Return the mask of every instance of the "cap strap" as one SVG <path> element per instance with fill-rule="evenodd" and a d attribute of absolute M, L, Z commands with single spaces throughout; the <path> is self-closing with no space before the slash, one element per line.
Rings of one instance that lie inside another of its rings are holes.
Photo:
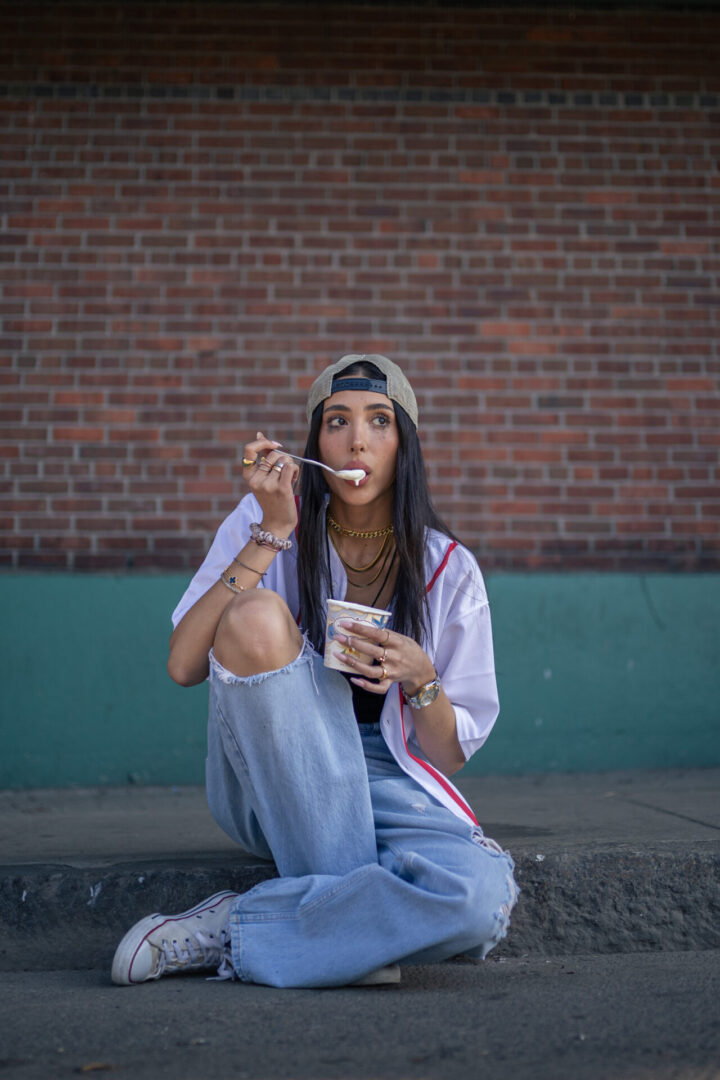
<path fill-rule="evenodd" d="M 332 381 L 331 390 L 331 394 L 347 390 L 358 390 L 379 392 L 387 397 L 387 383 L 385 379 L 376 379 L 335 376 Z"/>

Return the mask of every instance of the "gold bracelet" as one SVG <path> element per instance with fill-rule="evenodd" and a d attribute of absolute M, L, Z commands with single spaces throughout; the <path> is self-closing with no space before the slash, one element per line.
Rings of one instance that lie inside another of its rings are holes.
<path fill-rule="evenodd" d="M 229 572 L 226 569 L 221 575 L 220 579 L 226 587 L 235 593 L 242 593 L 247 590 L 244 587 L 237 584 L 236 579 L 234 575 L 227 578 L 225 575 Z"/>
<path fill-rule="evenodd" d="M 237 557 L 233 559 L 233 563 L 237 563 L 244 568 L 258 575 L 261 579 L 265 577 L 265 572 L 262 572 L 246 564 L 241 560 Z"/>

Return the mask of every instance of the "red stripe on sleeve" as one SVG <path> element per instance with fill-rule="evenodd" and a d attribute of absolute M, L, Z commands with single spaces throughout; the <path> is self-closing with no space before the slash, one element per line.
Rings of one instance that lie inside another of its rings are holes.
<path fill-rule="evenodd" d="M 442 561 L 436 570 L 426 588 L 426 592 L 430 592 L 440 575 L 446 567 L 450 555 L 454 549 L 458 546 L 457 541 L 452 541 L 448 546 Z"/>
<path fill-rule="evenodd" d="M 404 699 L 401 687 L 398 683 L 400 702 L 401 726 L 405 750 L 409 757 L 429 773 L 432 777 L 464 812 L 475 825 L 479 824 L 473 812 L 469 806 L 442 774 L 427 762 L 411 753 L 408 747 L 404 721 Z M 430 592 L 437 580 L 446 567 L 451 553 L 458 545 L 456 541 L 452 541 L 448 546 L 443 558 L 427 586 L 425 591 Z"/>
<path fill-rule="evenodd" d="M 411 753 L 408 747 L 404 722 L 404 700 L 400 683 L 398 689 L 400 697 L 400 708 L 403 739 L 405 750 L 409 757 L 428 772 L 470 819 L 475 825 L 479 825 L 478 821 L 470 807 L 454 789 L 443 775 L 427 762 Z"/>

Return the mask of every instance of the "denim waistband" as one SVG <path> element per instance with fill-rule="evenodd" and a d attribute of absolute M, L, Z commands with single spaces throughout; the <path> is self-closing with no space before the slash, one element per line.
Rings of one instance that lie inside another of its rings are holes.
<path fill-rule="evenodd" d="M 377 736 L 382 734 L 380 722 L 376 723 L 359 723 L 358 726 L 361 736 Z"/>

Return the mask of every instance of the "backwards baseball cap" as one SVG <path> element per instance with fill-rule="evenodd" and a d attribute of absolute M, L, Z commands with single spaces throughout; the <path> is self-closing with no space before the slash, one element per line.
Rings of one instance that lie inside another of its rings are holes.
<path fill-rule="evenodd" d="M 383 355 L 375 354 L 348 354 L 326 368 L 315 380 L 310 389 L 306 410 L 308 422 L 317 406 L 334 393 L 344 390 L 360 390 L 380 392 L 400 405 L 410 417 L 416 429 L 418 425 L 418 412 L 416 399 L 410 383 L 399 366 Z M 372 378 L 359 375 L 343 376 L 343 372 L 352 365 L 363 362 L 370 363 L 382 372 L 382 378 Z"/>

